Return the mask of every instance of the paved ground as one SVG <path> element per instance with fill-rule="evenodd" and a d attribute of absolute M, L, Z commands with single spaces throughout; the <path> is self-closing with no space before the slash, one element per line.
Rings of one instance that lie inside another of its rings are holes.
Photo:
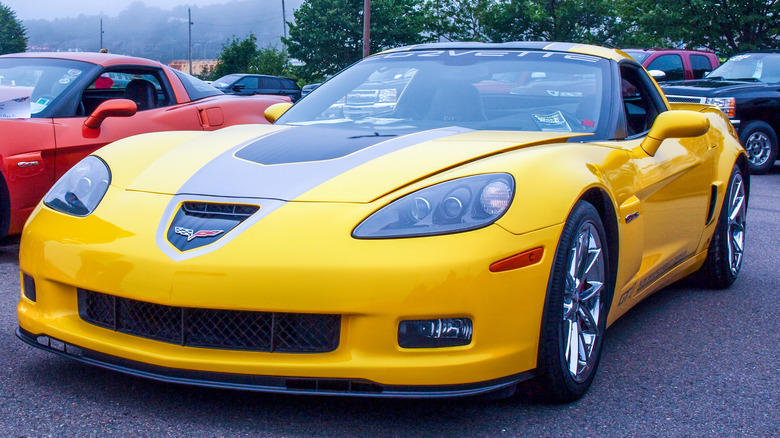
<path fill-rule="evenodd" d="M 748 218 L 749 238 L 743 270 L 735 286 L 725 291 L 706 291 L 675 285 L 650 297 L 614 325 L 607 333 L 603 360 L 591 391 L 579 402 L 568 405 L 548 405 L 521 398 L 494 402 L 483 402 L 467 399 L 418 401 L 284 396 L 197 388 L 153 382 L 95 368 L 31 348 L 14 337 L 19 284 L 17 267 L 18 245 L 10 241 L 0 249 L 0 436 L 207 436 L 211 437 L 270 436 L 548 436 L 552 437 L 639 436 L 780 436 L 780 299 L 780 166 L 771 175 L 754 177 Z"/>

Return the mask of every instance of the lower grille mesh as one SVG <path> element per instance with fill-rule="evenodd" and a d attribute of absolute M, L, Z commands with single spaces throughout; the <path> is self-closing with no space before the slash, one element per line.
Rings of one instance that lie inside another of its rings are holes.
<path fill-rule="evenodd" d="M 333 351 L 338 347 L 341 315 L 259 312 L 208 309 L 168 306 L 128 299 L 82 289 L 78 289 L 79 313 L 83 321 L 123 333 L 170 343 L 193 347 L 270 352 L 303 353 L 319 353 Z"/>

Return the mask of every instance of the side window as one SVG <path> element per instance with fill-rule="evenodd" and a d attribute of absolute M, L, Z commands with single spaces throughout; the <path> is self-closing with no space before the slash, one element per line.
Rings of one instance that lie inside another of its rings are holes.
<path fill-rule="evenodd" d="M 282 82 L 284 89 L 291 90 L 298 90 L 298 86 L 297 85 L 293 80 L 287 79 L 282 79 Z"/>
<path fill-rule="evenodd" d="M 622 65 L 621 70 L 621 82 L 623 106 L 625 114 L 627 138 L 636 137 L 649 130 L 658 114 L 664 110 L 663 102 L 657 91 L 644 71 L 631 65 Z"/>
<path fill-rule="evenodd" d="M 123 98 L 133 100 L 138 106 L 139 111 L 168 106 L 172 104 L 170 87 L 162 72 L 158 70 L 153 70 L 133 68 L 114 68 L 103 72 L 83 91 L 81 100 L 76 116 L 90 115 L 100 103 L 110 99 Z"/>
<path fill-rule="evenodd" d="M 710 60 L 707 56 L 701 55 L 692 54 L 690 58 L 693 74 L 693 79 L 699 79 L 703 78 L 705 74 L 713 70 L 713 67 Z"/>
<path fill-rule="evenodd" d="M 244 86 L 244 90 L 254 90 L 258 88 L 259 88 L 258 83 L 258 78 L 256 77 L 245 77 L 236 84 L 238 85 L 242 85 Z"/>
<path fill-rule="evenodd" d="M 662 55 L 655 59 L 647 66 L 647 70 L 658 70 L 663 71 L 667 76 L 663 79 L 668 81 L 677 80 L 685 80 L 685 74 L 682 59 L 679 55 L 673 54 L 668 55 Z"/>
<path fill-rule="evenodd" d="M 281 83 L 278 78 L 262 78 L 261 83 L 262 83 L 262 87 L 260 88 L 267 89 L 280 89 L 282 88 Z"/>

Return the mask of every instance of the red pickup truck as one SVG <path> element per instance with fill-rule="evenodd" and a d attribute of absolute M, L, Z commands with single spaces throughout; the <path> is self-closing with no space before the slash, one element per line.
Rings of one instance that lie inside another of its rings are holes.
<path fill-rule="evenodd" d="M 719 59 L 714 53 L 702 51 L 670 49 L 625 49 L 624 51 L 645 67 L 658 82 L 666 81 L 700 79 L 707 73 L 713 70 L 720 65 Z M 657 73 L 663 72 L 664 76 Z"/>

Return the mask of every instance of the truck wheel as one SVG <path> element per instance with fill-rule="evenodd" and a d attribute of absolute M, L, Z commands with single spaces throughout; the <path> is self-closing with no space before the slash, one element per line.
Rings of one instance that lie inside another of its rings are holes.
<path fill-rule="evenodd" d="M 766 123 L 761 121 L 750 121 L 741 129 L 740 136 L 740 140 L 748 155 L 751 174 L 765 174 L 773 167 L 777 158 L 778 150 L 778 139 L 776 134 L 772 127 Z"/>

